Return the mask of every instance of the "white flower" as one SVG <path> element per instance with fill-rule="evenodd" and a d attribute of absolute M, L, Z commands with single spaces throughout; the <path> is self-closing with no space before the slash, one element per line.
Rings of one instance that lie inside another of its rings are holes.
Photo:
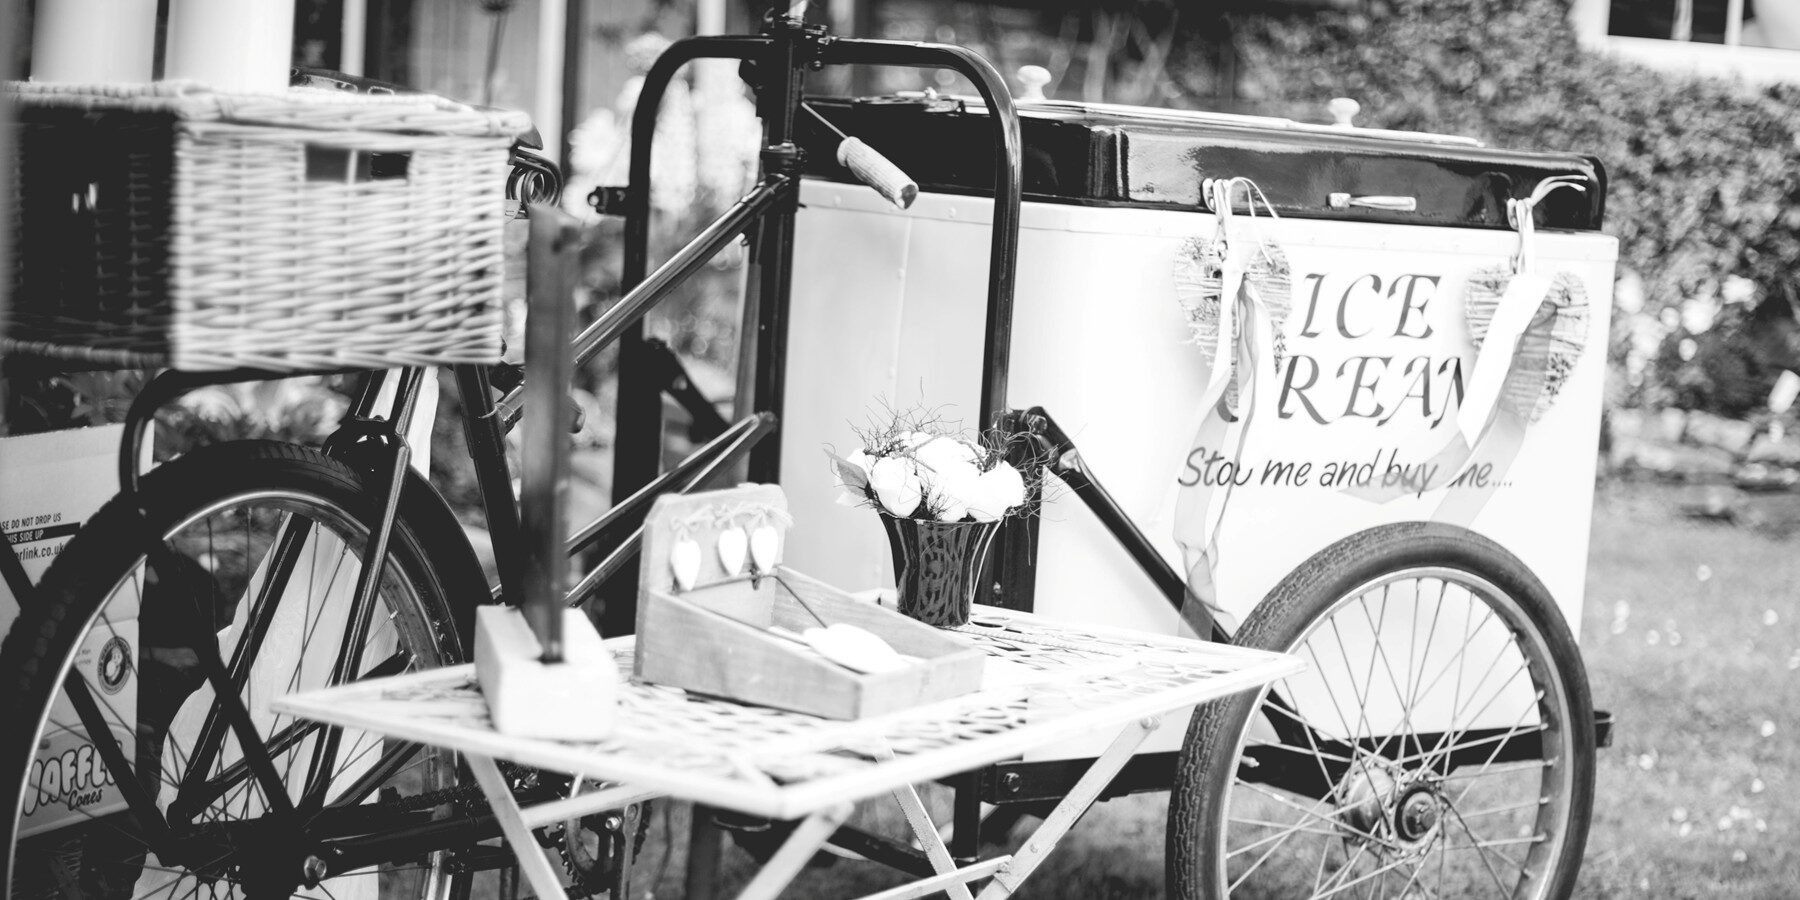
<path fill-rule="evenodd" d="M 952 460 L 941 460 L 935 468 L 925 473 L 928 504 L 939 520 L 947 522 L 961 521 L 968 513 L 971 502 L 983 496 L 982 473 L 966 457 Z"/>
<path fill-rule="evenodd" d="M 905 517 L 911 515 L 921 502 L 923 490 L 922 480 L 915 464 L 911 459 L 900 457 L 883 457 L 875 460 L 868 468 L 870 485 L 882 507 L 893 515 Z"/>
<path fill-rule="evenodd" d="M 923 467 L 933 472 L 949 469 L 956 466 L 972 466 L 981 459 L 980 451 L 968 444 L 955 438 L 939 436 L 929 440 L 914 449 L 913 456 Z"/>
<path fill-rule="evenodd" d="M 1024 503 L 1024 486 L 1022 477 L 1018 471 L 1008 463 L 1000 462 L 988 471 L 980 475 L 976 498 L 970 500 L 968 513 L 978 521 L 992 521 L 1005 515 L 1008 510 Z"/>

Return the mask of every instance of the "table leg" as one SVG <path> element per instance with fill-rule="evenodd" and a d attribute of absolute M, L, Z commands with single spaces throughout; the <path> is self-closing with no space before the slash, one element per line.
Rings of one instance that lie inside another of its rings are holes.
<path fill-rule="evenodd" d="M 716 900 L 718 889 L 718 872 L 723 846 L 723 830 L 713 821 L 711 809 L 695 803 L 691 808 L 691 815 L 684 889 L 686 900 Z"/>
<path fill-rule="evenodd" d="M 973 862 L 979 857 L 981 849 L 981 824 L 982 814 L 978 773 L 970 773 L 952 780 L 953 802 L 951 852 L 959 864 L 966 865 Z"/>
<path fill-rule="evenodd" d="M 738 895 L 737 900 L 774 900 L 849 816 L 854 807 L 846 803 L 816 813 L 803 820 L 777 851 Z"/>
<path fill-rule="evenodd" d="M 918 839 L 934 869 L 938 874 L 943 875 L 955 872 L 958 867 L 932 821 L 922 800 L 913 786 L 907 785 L 893 791 L 893 796 L 899 804 L 913 832 Z M 953 900 L 974 900 L 965 883 L 945 886 L 944 891 Z"/>
<path fill-rule="evenodd" d="M 542 900 L 568 900 L 560 880 L 523 819 L 522 812 L 495 763 L 491 758 L 474 754 L 465 754 L 465 758 L 489 804 L 522 871 L 536 896 Z"/>
<path fill-rule="evenodd" d="M 1001 900 L 1012 895 L 1020 885 L 1042 862 L 1071 827 L 1091 806 L 1141 745 L 1160 725 L 1160 717 L 1147 717 L 1127 726 L 1090 767 L 1029 838 L 1009 863 L 998 871 L 980 895 L 980 900 Z"/>

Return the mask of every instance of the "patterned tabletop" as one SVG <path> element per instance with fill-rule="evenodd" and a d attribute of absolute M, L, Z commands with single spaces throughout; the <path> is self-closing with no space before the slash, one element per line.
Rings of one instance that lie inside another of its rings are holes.
<path fill-rule="evenodd" d="M 667 793 L 678 798 L 778 819 L 798 818 L 830 806 L 1017 757 L 1027 751 L 1259 686 L 1302 670 L 1295 657 L 1205 642 L 1083 625 L 1068 625 L 1013 611 L 978 606 L 972 623 L 957 630 L 989 654 L 982 690 L 946 701 L 858 721 L 839 721 L 689 694 L 666 686 L 629 682 L 634 642 L 628 637 L 607 641 L 623 678 L 617 728 L 606 740 L 580 743 L 508 737 L 494 731 L 471 664 L 286 696 L 273 702 L 275 710 L 336 725 Z"/>

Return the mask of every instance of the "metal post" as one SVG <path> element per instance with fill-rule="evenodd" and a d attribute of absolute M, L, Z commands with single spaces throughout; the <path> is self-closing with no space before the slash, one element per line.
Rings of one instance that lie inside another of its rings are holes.
<path fill-rule="evenodd" d="M 528 309 L 526 335 L 527 403 L 533 411 L 523 424 L 521 507 L 525 555 L 522 610 L 542 648 L 544 663 L 561 661 L 563 601 L 568 565 L 565 547 L 564 504 L 569 473 L 571 409 L 561 400 L 573 378 L 573 357 L 567 335 L 574 324 L 574 295 L 580 231 L 573 219 L 550 206 L 531 207 L 528 255 Z"/>
<path fill-rule="evenodd" d="M 762 217 L 752 242 L 746 306 L 755 310 L 754 348 L 751 357 L 754 373 L 749 403 L 780 418 L 784 407 L 787 331 L 795 217 L 798 207 L 797 192 L 792 192 Z M 768 28 L 775 39 L 756 67 L 759 112 L 764 122 L 764 146 L 761 153 L 762 177 L 799 177 L 803 155 L 794 141 L 798 106 L 804 90 L 805 69 L 810 60 L 802 57 L 803 43 L 811 39 L 802 18 L 780 16 Z M 779 481 L 781 445 L 780 437 L 753 450 L 748 471 L 750 480 L 773 483 Z"/>

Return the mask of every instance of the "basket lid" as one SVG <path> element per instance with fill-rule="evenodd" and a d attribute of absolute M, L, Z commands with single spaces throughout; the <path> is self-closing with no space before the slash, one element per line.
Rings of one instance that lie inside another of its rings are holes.
<path fill-rule="evenodd" d="M 32 110 L 115 111 L 166 114 L 183 121 L 224 122 L 325 131 L 350 131 L 483 137 L 517 137 L 532 128 L 529 116 L 519 111 L 482 109 L 430 94 L 362 94 L 312 87 L 295 87 L 279 93 L 224 93 L 190 80 L 147 83 L 81 84 L 24 82 L 5 82 L 4 93 L 27 117 Z"/>

